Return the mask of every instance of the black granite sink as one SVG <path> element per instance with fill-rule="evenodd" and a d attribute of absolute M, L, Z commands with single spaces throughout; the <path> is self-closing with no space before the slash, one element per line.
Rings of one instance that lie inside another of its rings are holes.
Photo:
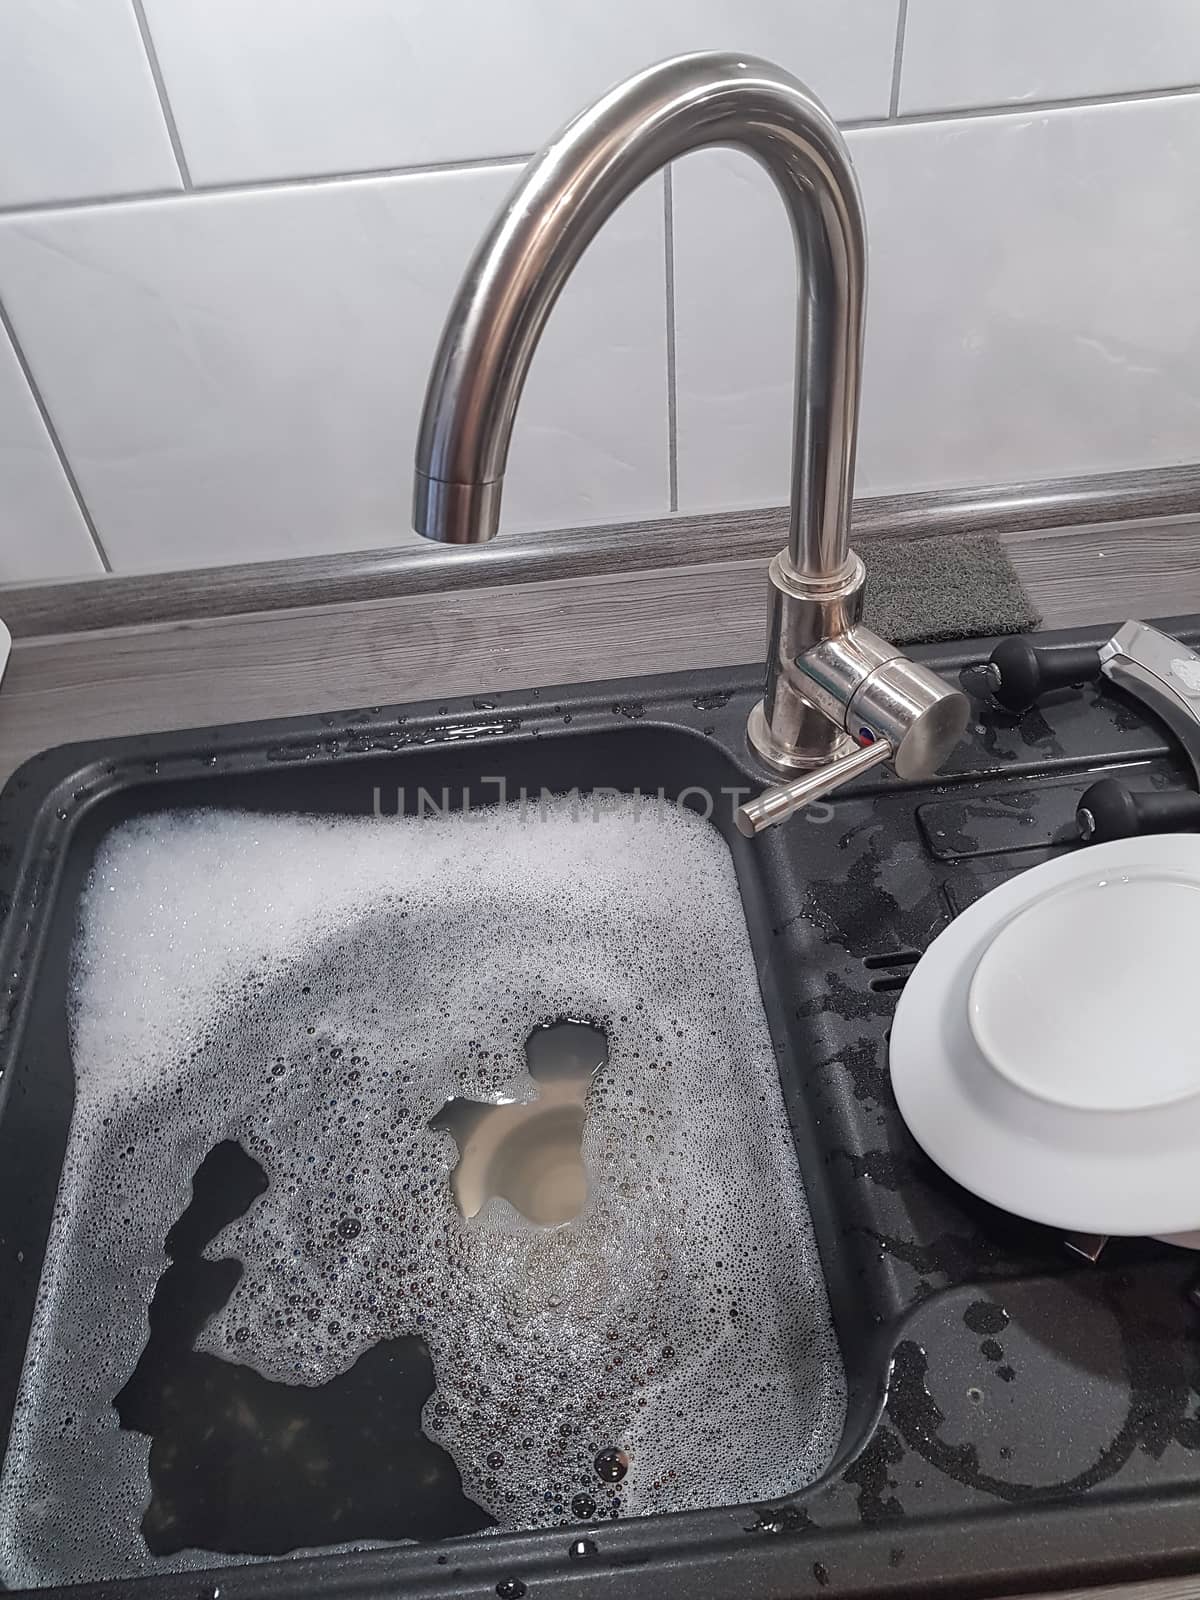
<path fill-rule="evenodd" d="M 941 780 L 921 787 L 875 777 L 750 842 L 734 830 L 732 791 L 761 785 L 742 732 L 759 676 L 749 669 L 164 735 L 53 750 L 24 766 L 0 796 L 1 996 L 4 1012 L 0 1122 L 0 1420 L 12 1414 L 66 1140 L 73 1094 L 65 1009 L 68 954 L 79 896 L 98 842 L 119 821 L 165 807 L 200 805 L 347 815 L 414 807 L 420 788 L 479 804 L 527 793 L 599 786 L 656 792 L 710 813 L 732 850 L 846 1367 L 850 1401 L 842 1444 L 827 1475 L 793 1501 L 606 1524 L 584 1562 L 569 1559 L 573 1530 L 510 1534 L 222 1569 L 207 1586 L 196 1572 L 140 1581 L 139 1588 L 176 1597 L 307 1593 L 509 1594 L 631 1592 L 657 1595 L 990 1592 L 1163 1573 L 1200 1564 L 1200 1314 L 1186 1296 L 1193 1258 L 1152 1242 L 1118 1242 L 1093 1267 L 1082 1265 L 1052 1232 L 997 1212 L 960 1190 L 924 1160 L 899 1120 L 887 1080 L 887 1036 L 897 996 L 921 951 L 962 908 L 999 881 L 1075 845 L 1071 823 L 1079 792 L 1106 770 L 1124 768 L 1145 787 L 1186 787 L 1186 768 L 1148 715 L 1110 689 L 1068 690 L 1020 719 L 985 709 Z M 988 652 L 985 643 L 916 653 L 950 675 Z M 1195 620 L 1166 627 L 1195 638 Z M 116 1592 L 106 1583 L 62 1592 Z"/>

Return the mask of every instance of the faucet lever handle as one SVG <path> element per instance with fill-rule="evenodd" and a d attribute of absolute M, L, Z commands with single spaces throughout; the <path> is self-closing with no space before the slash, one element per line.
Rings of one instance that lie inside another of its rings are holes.
<path fill-rule="evenodd" d="M 836 760 L 786 783 L 766 789 L 758 796 L 737 808 L 735 815 L 736 827 L 744 836 L 751 837 L 768 827 L 786 820 L 803 806 L 848 782 L 862 773 L 891 759 L 894 753 L 890 740 L 879 738 Z"/>

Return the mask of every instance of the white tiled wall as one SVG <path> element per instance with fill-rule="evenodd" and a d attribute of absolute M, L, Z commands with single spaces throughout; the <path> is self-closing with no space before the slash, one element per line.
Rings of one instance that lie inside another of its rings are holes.
<path fill-rule="evenodd" d="M 520 169 L 504 167 L 217 194 L 36 214 L 0 226 L 0 277 L 6 305 L 113 566 L 122 572 L 392 545 L 407 526 L 411 459 L 424 385 L 452 287 L 472 247 Z M 514 437 L 506 513 L 515 525 L 566 524 L 663 513 L 668 493 L 666 327 L 661 281 L 664 249 L 661 187 L 645 186 L 605 230 L 562 295 L 534 365 Z"/>
<path fill-rule="evenodd" d="M 97 572 L 102 569 L 97 551 L 6 333 L 0 327 L 0 543 L 5 578 L 14 581 Z"/>
<path fill-rule="evenodd" d="M 1116 95 L 1200 84 L 1200 7 L 1195 0 L 909 0 L 899 98 L 900 113 L 938 112 L 952 109 Z"/>
<path fill-rule="evenodd" d="M 939 485 L 1001 483 L 1200 459 L 1200 180 L 1200 95 L 1088 107 L 861 129 L 848 134 L 871 229 L 870 293 L 857 483 L 863 493 Z M 732 152 L 704 152 L 680 162 L 674 178 L 679 505 L 685 510 L 780 502 L 788 495 L 795 279 L 786 216 L 753 161 Z M 756 240 L 754 293 L 746 294 L 744 261 L 711 238 L 714 215 L 735 238 Z"/>
<path fill-rule="evenodd" d="M 407 539 L 415 424 L 440 323 L 470 249 L 528 153 L 570 113 L 627 71 L 679 50 L 726 47 L 771 56 L 812 84 L 847 126 L 871 235 L 871 300 L 859 489 L 877 491 L 1005 481 L 1200 459 L 1200 0 L 556 0 L 4 0 L 0 5 L 0 580 L 166 569 L 396 544 Z M 789 230 L 766 178 L 743 157 L 705 151 L 648 183 L 598 239 L 555 310 L 523 403 L 506 487 L 505 528 L 614 520 L 782 500 L 786 493 L 795 286 Z"/>
<path fill-rule="evenodd" d="M 0 7 L 0 206 L 12 207 L 98 196 L 178 189 L 183 186 L 135 12 L 128 0 L 6 0 Z"/>
<path fill-rule="evenodd" d="M 198 184 L 291 177 L 529 154 L 575 112 L 615 82 L 655 60 L 698 48 L 733 48 L 806 64 L 836 116 L 868 117 L 887 104 L 892 72 L 897 0 L 480 0 L 150 0 L 144 0 L 193 178 Z"/>

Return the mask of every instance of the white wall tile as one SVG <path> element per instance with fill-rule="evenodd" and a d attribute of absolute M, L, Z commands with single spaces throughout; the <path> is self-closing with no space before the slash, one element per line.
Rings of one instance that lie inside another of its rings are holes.
<path fill-rule="evenodd" d="M 210 564 L 394 544 L 410 536 L 411 467 L 419 409 L 440 326 L 468 254 L 517 174 L 509 169 L 328 184 L 44 214 L 0 221 L 0 290 L 114 566 L 123 571 Z M 518 414 L 502 526 L 564 525 L 661 513 L 667 506 L 663 190 L 656 180 L 633 197 L 596 240 L 552 315 Z"/>
<path fill-rule="evenodd" d="M 89 575 L 102 571 L 102 566 L 5 330 L 0 326 L 0 583 Z"/>
<path fill-rule="evenodd" d="M 0 207 L 181 187 L 181 180 L 130 0 L 4 0 L 0 7 Z"/>
<path fill-rule="evenodd" d="M 995 0 L 909 0 L 899 107 L 905 113 L 1138 91 L 1200 84 L 1200 4 L 1193 0 Z"/>
<path fill-rule="evenodd" d="M 1013 481 L 1193 461 L 1200 455 L 1200 298 L 1195 288 L 1200 219 L 1200 96 L 858 131 L 850 140 L 864 195 L 870 241 L 870 302 L 858 487 L 861 492 Z M 782 502 L 787 497 L 795 291 L 792 246 L 782 209 L 764 176 L 745 157 L 707 151 L 677 164 L 674 191 L 680 507 L 686 509 Z"/>
<path fill-rule="evenodd" d="M 197 183 L 354 171 L 526 153 L 538 148 L 568 117 L 620 78 L 659 59 L 689 50 L 728 48 L 766 55 L 798 73 L 844 118 L 887 113 L 899 0 L 612 0 L 584 5 L 542 0 L 305 0 L 146 0 L 147 14 L 190 169 Z"/>

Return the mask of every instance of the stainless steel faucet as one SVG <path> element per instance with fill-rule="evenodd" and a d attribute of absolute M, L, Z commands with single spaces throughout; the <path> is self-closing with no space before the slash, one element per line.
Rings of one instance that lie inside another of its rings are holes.
<path fill-rule="evenodd" d="M 741 831 L 753 834 L 869 767 L 889 760 L 903 779 L 934 773 L 965 730 L 967 697 L 861 625 L 865 569 L 849 543 L 865 308 L 866 238 L 860 197 L 845 142 L 824 106 L 802 83 L 769 62 L 731 53 L 703 53 L 677 57 L 634 75 L 575 117 L 532 161 L 474 255 L 450 312 L 431 373 L 417 446 L 413 525 L 424 536 L 450 543 L 481 543 L 496 535 L 512 423 L 533 352 L 557 296 L 586 247 L 617 206 L 666 163 L 697 148 L 718 145 L 743 149 L 765 166 L 788 210 L 796 243 L 798 274 L 795 420 L 789 541 L 769 567 L 771 609 L 765 693 L 748 720 L 748 741 L 768 770 L 805 777 L 771 789 L 737 813 Z"/>

